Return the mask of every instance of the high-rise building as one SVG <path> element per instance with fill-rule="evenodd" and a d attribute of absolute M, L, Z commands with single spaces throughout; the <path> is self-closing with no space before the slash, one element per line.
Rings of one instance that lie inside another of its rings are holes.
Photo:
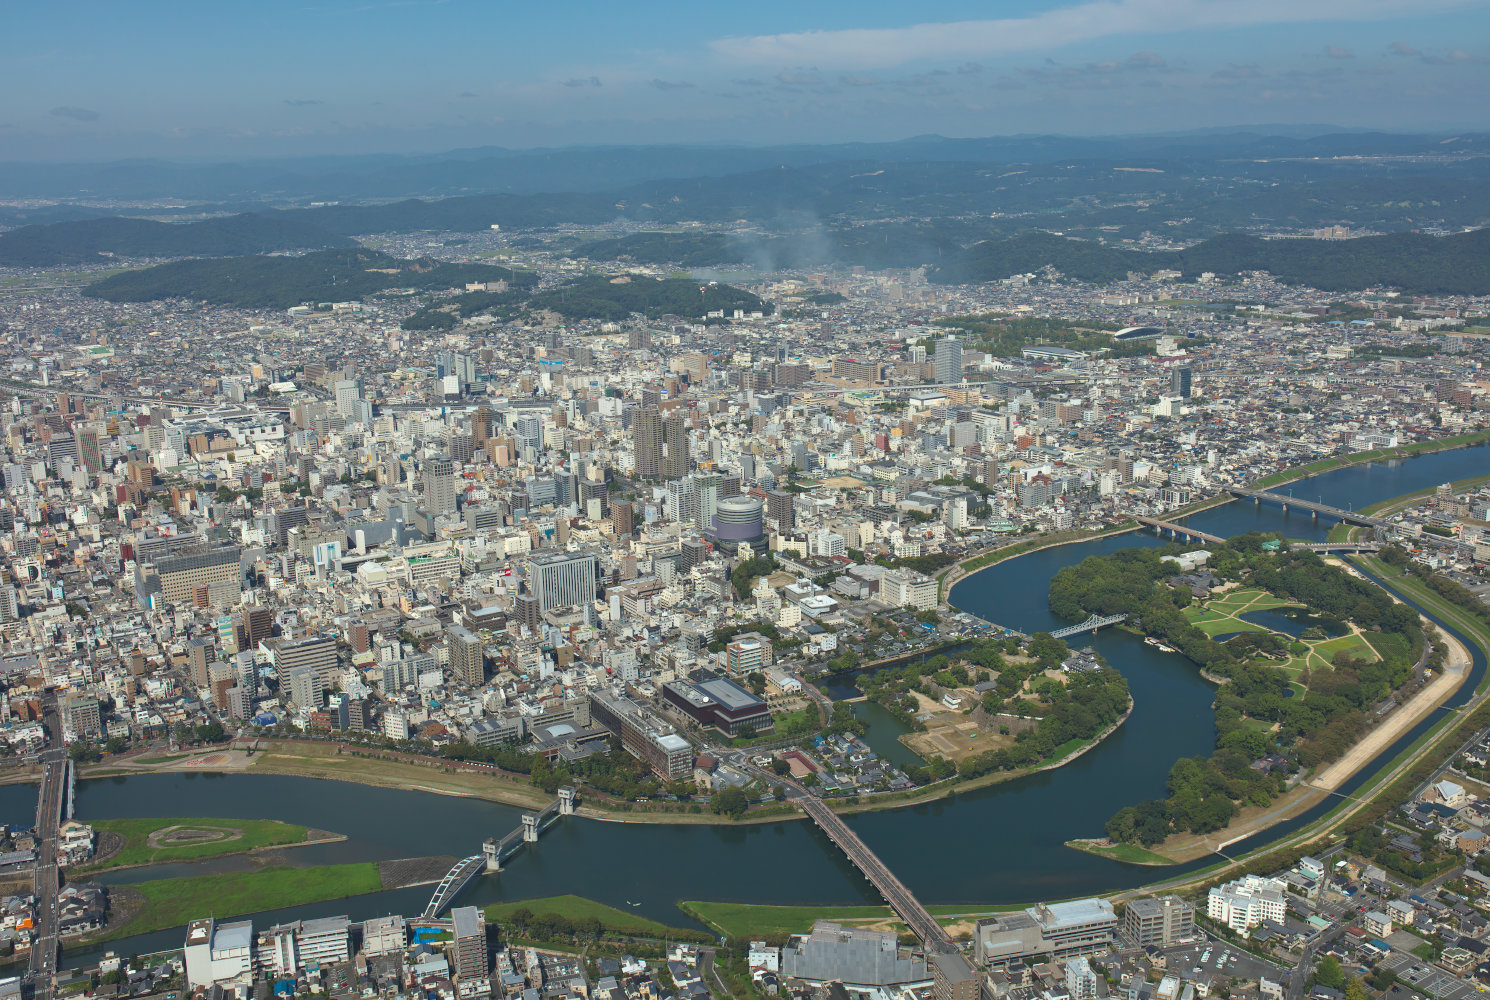
<path fill-rule="evenodd" d="M 936 352 L 934 358 L 937 383 L 948 384 L 962 381 L 962 343 L 956 336 L 948 336 L 936 342 Z"/>
<path fill-rule="evenodd" d="M 240 566 L 241 546 L 231 545 L 213 548 L 200 552 L 158 557 L 154 563 L 154 570 L 159 580 L 162 599 L 168 603 L 184 603 L 191 600 L 194 586 L 224 583 L 240 583 L 242 574 Z"/>
<path fill-rule="evenodd" d="M 362 387 L 358 379 L 344 379 L 334 382 L 335 404 L 337 413 L 348 420 L 355 420 L 357 416 L 357 403 L 362 397 Z"/>
<path fill-rule="evenodd" d="M 487 979 L 489 975 L 488 955 L 485 924 L 483 911 L 475 906 L 454 907 L 451 912 L 453 935 L 452 947 L 453 959 L 452 965 L 457 979 L 465 982 Z"/>
<path fill-rule="evenodd" d="M 425 459 L 423 466 L 424 496 L 424 506 L 431 514 L 438 515 L 454 512 L 456 508 L 456 496 L 453 463 L 450 457 L 444 454 L 434 454 Z"/>
<path fill-rule="evenodd" d="M 310 667 L 297 667 L 287 674 L 280 674 L 281 678 L 287 678 L 288 682 L 287 687 L 290 700 L 298 707 L 308 709 L 320 708 L 324 689 L 315 670 Z"/>
<path fill-rule="evenodd" d="M 631 501 L 615 501 L 610 504 L 610 515 L 616 536 L 628 536 L 634 531 L 633 516 L 633 506 Z"/>
<path fill-rule="evenodd" d="M 681 414 L 676 411 L 667 417 L 664 423 L 665 454 L 663 463 L 662 474 L 664 478 L 671 479 L 681 478 L 688 474 L 690 464 L 689 439 L 686 422 Z"/>
<path fill-rule="evenodd" d="M 1191 398 L 1193 373 L 1191 366 L 1185 365 L 1176 365 L 1170 371 L 1170 395 L 1183 398 Z"/>
<path fill-rule="evenodd" d="M 769 518 L 777 522 L 779 532 L 783 534 L 789 534 L 795 529 L 795 511 L 793 495 L 784 491 L 770 491 L 766 497 L 767 513 Z"/>
<path fill-rule="evenodd" d="M 663 422 L 659 411 L 654 407 L 644 407 L 634 414 L 633 431 L 636 475 L 643 478 L 657 478 L 663 471 Z"/>
<path fill-rule="evenodd" d="M 1121 925 L 1123 935 L 1132 946 L 1140 948 L 1168 948 L 1195 936 L 1194 907 L 1174 894 L 1163 897 L 1148 897 L 1131 900 L 1125 906 Z"/>
<path fill-rule="evenodd" d="M 484 655 L 484 643 L 478 635 L 461 626 L 452 626 L 448 631 L 449 663 L 452 674 L 456 679 L 473 687 L 479 687 L 485 680 Z"/>
<path fill-rule="evenodd" d="M 595 554 L 579 552 L 548 552 L 533 556 L 528 562 L 528 581 L 541 611 L 547 611 L 557 607 L 588 606 L 595 600 L 598 584 L 599 562 Z"/>
<path fill-rule="evenodd" d="M 80 460 L 89 474 L 97 474 L 102 471 L 103 465 L 101 454 L 99 429 L 93 425 L 84 424 L 78 427 L 76 433 L 77 447 Z"/>
<path fill-rule="evenodd" d="M 273 657 L 276 674 L 282 680 L 297 668 L 306 667 L 315 671 L 323 688 L 330 687 L 336 679 L 334 675 L 338 661 L 335 637 L 328 635 L 315 635 L 296 639 L 284 639 L 274 650 Z"/>

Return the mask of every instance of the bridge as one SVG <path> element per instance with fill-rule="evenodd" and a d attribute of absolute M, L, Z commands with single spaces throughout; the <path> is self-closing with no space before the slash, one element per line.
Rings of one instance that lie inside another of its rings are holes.
<path fill-rule="evenodd" d="M 1309 511 L 1316 518 L 1321 514 L 1335 518 L 1342 522 L 1386 530 L 1393 530 L 1398 527 L 1394 522 L 1317 502 L 1309 501 L 1264 490 L 1256 490 L 1239 487 L 1228 487 L 1227 491 L 1234 496 L 1250 498 L 1257 504 L 1265 500 L 1279 503 L 1286 513 L 1291 507 Z M 1456 549 L 1460 546 L 1457 540 L 1425 533 L 1420 535 L 1411 536 L 1409 540 L 1416 543 L 1444 548 Z"/>
<path fill-rule="evenodd" d="M 1103 617 L 1093 614 L 1087 619 L 1079 624 L 1063 628 L 1050 633 L 1053 638 L 1061 639 L 1087 631 L 1096 631 L 1101 628 L 1124 621 L 1129 616 L 1125 613 Z"/>
<path fill-rule="evenodd" d="M 1135 516 L 1134 520 L 1146 526 L 1154 528 L 1157 533 L 1162 534 L 1167 532 L 1173 537 L 1185 537 L 1197 541 L 1213 544 L 1223 544 L 1226 540 L 1220 537 L 1182 524 L 1144 516 Z"/>
<path fill-rule="evenodd" d="M 470 882 L 486 871 L 485 858 L 481 855 L 473 855 L 458 862 L 443 878 L 423 913 L 424 918 L 432 918 L 438 916 Z"/>
<path fill-rule="evenodd" d="M 821 800 L 807 794 L 797 801 L 807 815 L 845 855 L 876 889 L 882 897 L 920 940 L 927 951 L 961 957 L 961 952 L 946 931 L 925 909 L 914 896 L 845 823 Z"/>
<path fill-rule="evenodd" d="M 1290 543 L 1290 548 L 1309 550 L 1318 553 L 1372 553 L 1379 552 L 1383 547 L 1384 543 L 1376 541 L 1341 541 L 1339 542 L 1302 543 Z"/>
<path fill-rule="evenodd" d="M 424 912 L 424 917 L 434 917 L 444 910 L 479 874 L 502 871 L 502 864 L 524 844 L 537 842 L 542 831 L 546 829 L 559 817 L 573 815 L 577 800 L 576 789 L 570 785 L 558 788 L 558 797 L 539 813 L 525 813 L 521 815 L 519 826 L 502 838 L 489 838 L 483 844 L 482 853 L 462 859 L 450 870 L 438 885 Z"/>
<path fill-rule="evenodd" d="M 1318 502 L 1310 501 L 1265 490 L 1257 490 L 1240 487 L 1228 487 L 1227 491 L 1234 496 L 1253 499 L 1256 505 L 1265 500 L 1281 504 L 1285 512 L 1292 508 L 1308 511 L 1316 518 L 1322 514 L 1347 523 L 1372 527 L 1387 528 L 1393 527 L 1391 522 L 1378 518 Z"/>

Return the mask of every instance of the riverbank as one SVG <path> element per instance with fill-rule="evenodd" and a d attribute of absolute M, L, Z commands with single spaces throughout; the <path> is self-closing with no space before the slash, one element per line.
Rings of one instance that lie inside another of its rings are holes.
<path fill-rule="evenodd" d="M 1012 558 L 1056 547 L 1090 541 L 1138 530 L 1140 526 L 1135 523 L 1125 523 L 1095 532 L 1081 531 L 1064 532 L 1047 535 L 1038 535 L 1031 539 L 981 551 L 945 569 L 938 578 L 938 600 L 944 602 L 954 586 L 967 577 Z"/>
<path fill-rule="evenodd" d="M 206 914 L 225 918 L 383 891 L 385 887 L 377 863 L 363 863 L 302 868 L 283 866 L 250 871 L 156 880 L 109 888 L 112 909 L 122 915 L 122 920 L 111 919 L 102 933 L 81 938 L 74 946 L 87 946 L 129 936 L 178 927 Z"/>
<path fill-rule="evenodd" d="M 1442 718 L 1380 770 L 1365 788 L 1358 788 L 1315 822 L 1274 842 L 1264 844 L 1235 859 L 1222 853 L 1228 845 L 1247 839 L 1251 834 L 1230 837 L 1213 850 L 1226 861 L 1179 878 L 1165 880 L 1115 895 L 1114 901 L 1151 893 L 1180 891 L 1213 883 L 1237 871 L 1257 871 L 1261 860 L 1302 853 L 1367 811 L 1388 812 L 1438 765 L 1450 758 L 1471 734 L 1490 722 L 1490 671 L 1481 679 L 1472 698 Z M 1486 655 L 1490 657 L 1490 630 L 1474 619 L 1463 623 L 1453 615 L 1453 608 L 1419 585 L 1421 594 L 1402 589 L 1422 607 L 1464 631 L 1464 635 Z M 1462 676 L 1468 676 L 1473 654 L 1460 640 L 1440 630 L 1440 635 L 1449 647 L 1449 660 L 1468 664 Z M 1390 592 L 1404 581 L 1391 578 L 1392 569 L 1373 557 L 1351 557 L 1377 574 Z M 1350 774 L 1331 775 L 1332 789 L 1310 788 L 1316 804 L 1349 780 Z M 1418 721 L 1437 708 L 1433 706 L 1418 714 Z M 1267 825 L 1274 825 L 1286 817 L 1273 818 Z M 1289 809 L 1290 816 L 1304 810 Z"/>
<path fill-rule="evenodd" d="M 1213 854 L 1222 854 L 1228 845 L 1242 841 L 1313 809 L 1451 698 L 1467 678 L 1473 661 L 1468 649 L 1448 635 L 1450 653 L 1444 669 L 1409 695 L 1407 700 L 1357 739 L 1340 757 L 1267 804 L 1243 807 L 1227 826 L 1203 834 L 1175 833 L 1145 849 L 1154 856 L 1145 863 L 1189 863 Z M 1069 846 L 1117 859 L 1110 841 L 1094 838 L 1075 841 Z M 1219 630 L 1228 631 L 1238 623 L 1233 616 L 1216 620 Z M 1330 562 L 1360 577 L 1360 572 L 1336 559 Z M 1426 616 L 1420 616 L 1426 633 L 1431 634 L 1435 631 Z M 1401 604 L 1401 597 L 1383 588 L 1393 600 Z"/>
<path fill-rule="evenodd" d="M 1284 470 L 1259 479 L 1250 485 L 1255 489 L 1269 489 L 1354 465 L 1408 458 L 1490 443 L 1490 432 L 1476 432 L 1403 446 L 1355 453 L 1347 456 L 1334 456 L 1292 469 Z"/>

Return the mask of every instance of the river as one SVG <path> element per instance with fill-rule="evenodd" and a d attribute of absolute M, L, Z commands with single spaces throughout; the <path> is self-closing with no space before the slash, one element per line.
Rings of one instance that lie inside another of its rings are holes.
<path fill-rule="evenodd" d="M 1163 794 L 1165 777 L 1177 757 L 1210 753 L 1214 739 L 1212 689 L 1185 658 L 1156 651 L 1128 633 L 1110 630 L 1090 640 L 1128 680 L 1136 704 L 1128 722 L 1098 748 L 1066 766 L 931 804 L 849 817 L 854 829 L 924 902 L 982 905 L 1064 898 L 1131 887 L 1206 864 L 1157 869 L 1121 863 L 1064 848 L 1066 839 L 1099 835 L 1107 817 L 1124 805 Z M 800 822 L 739 826 L 644 825 L 577 819 L 563 820 L 497 874 L 477 880 L 462 901 L 480 903 L 575 893 L 675 925 L 687 923 L 674 904 L 689 899 L 806 904 L 879 902 L 872 890 L 815 828 Z M 292 849 L 304 864 L 476 853 L 485 837 L 504 834 L 518 824 L 518 809 L 481 801 L 285 776 L 152 774 L 81 782 L 76 808 L 80 819 L 177 815 L 281 819 L 348 835 L 344 843 Z M 1046 604 L 1046 581 L 1059 569 L 1094 554 L 1159 542 L 1150 535 L 1131 533 L 1025 555 L 971 575 L 952 588 L 952 603 L 994 622 L 1029 632 L 1060 627 Z M 1480 473 L 1490 466 L 1490 446 L 1334 471 L 1291 487 L 1302 498 L 1355 507 Z M 1189 524 L 1224 537 L 1255 529 L 1321 540 L 1332 522 L 1245 501 L 1226 504 L 1190 517 Z M 292 915 L 418 913 L 430 890 L 411 888 L 296 908 Z M 0 787 L 0 816 L 26 824 L 35 813 L 35 786 Z M 124 953 L 180 946 L 182 933 L 174 930 L 113 941 L 106 947 Z M 1235 847 L 1241 852 L 1307 823 L 1330 807 L 1326 804 Z M 1426 721 L 1340 790 L 1348 794 L 1420 734 Z M 1466 701 L 1486 667 L 1477 649 L 1470 680 L 1449 704 Z M 253 918 L 262 925 L 289 915 L 267 912 Z M 84 961 L 100 951 L 69 952 L 68 961 Z M 171 865 L 171 875 L 199 869 Z"/>

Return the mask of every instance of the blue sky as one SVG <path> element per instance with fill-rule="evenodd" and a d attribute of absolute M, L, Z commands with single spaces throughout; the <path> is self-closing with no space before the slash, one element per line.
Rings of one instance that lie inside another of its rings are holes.
<path fill-rule="evenodd" d="M 729 3 L 509 3 L 504 0 L 346 0 L 84 3 L 7 4 L 5 54 L 0 60 L 0 159 L 203 158 L 366 152 L 409 153 L 488 145 L 514 147 L 628 143 L 788 143 L 895 139 L 924 133 L 969 136 L 1040 132 L 1104 134 L 1266 123 L 1327 123 L 1398 130 L 1490 128 L 1490 0 L 1006 0 L 996 3 L 771 2 Z"/>

